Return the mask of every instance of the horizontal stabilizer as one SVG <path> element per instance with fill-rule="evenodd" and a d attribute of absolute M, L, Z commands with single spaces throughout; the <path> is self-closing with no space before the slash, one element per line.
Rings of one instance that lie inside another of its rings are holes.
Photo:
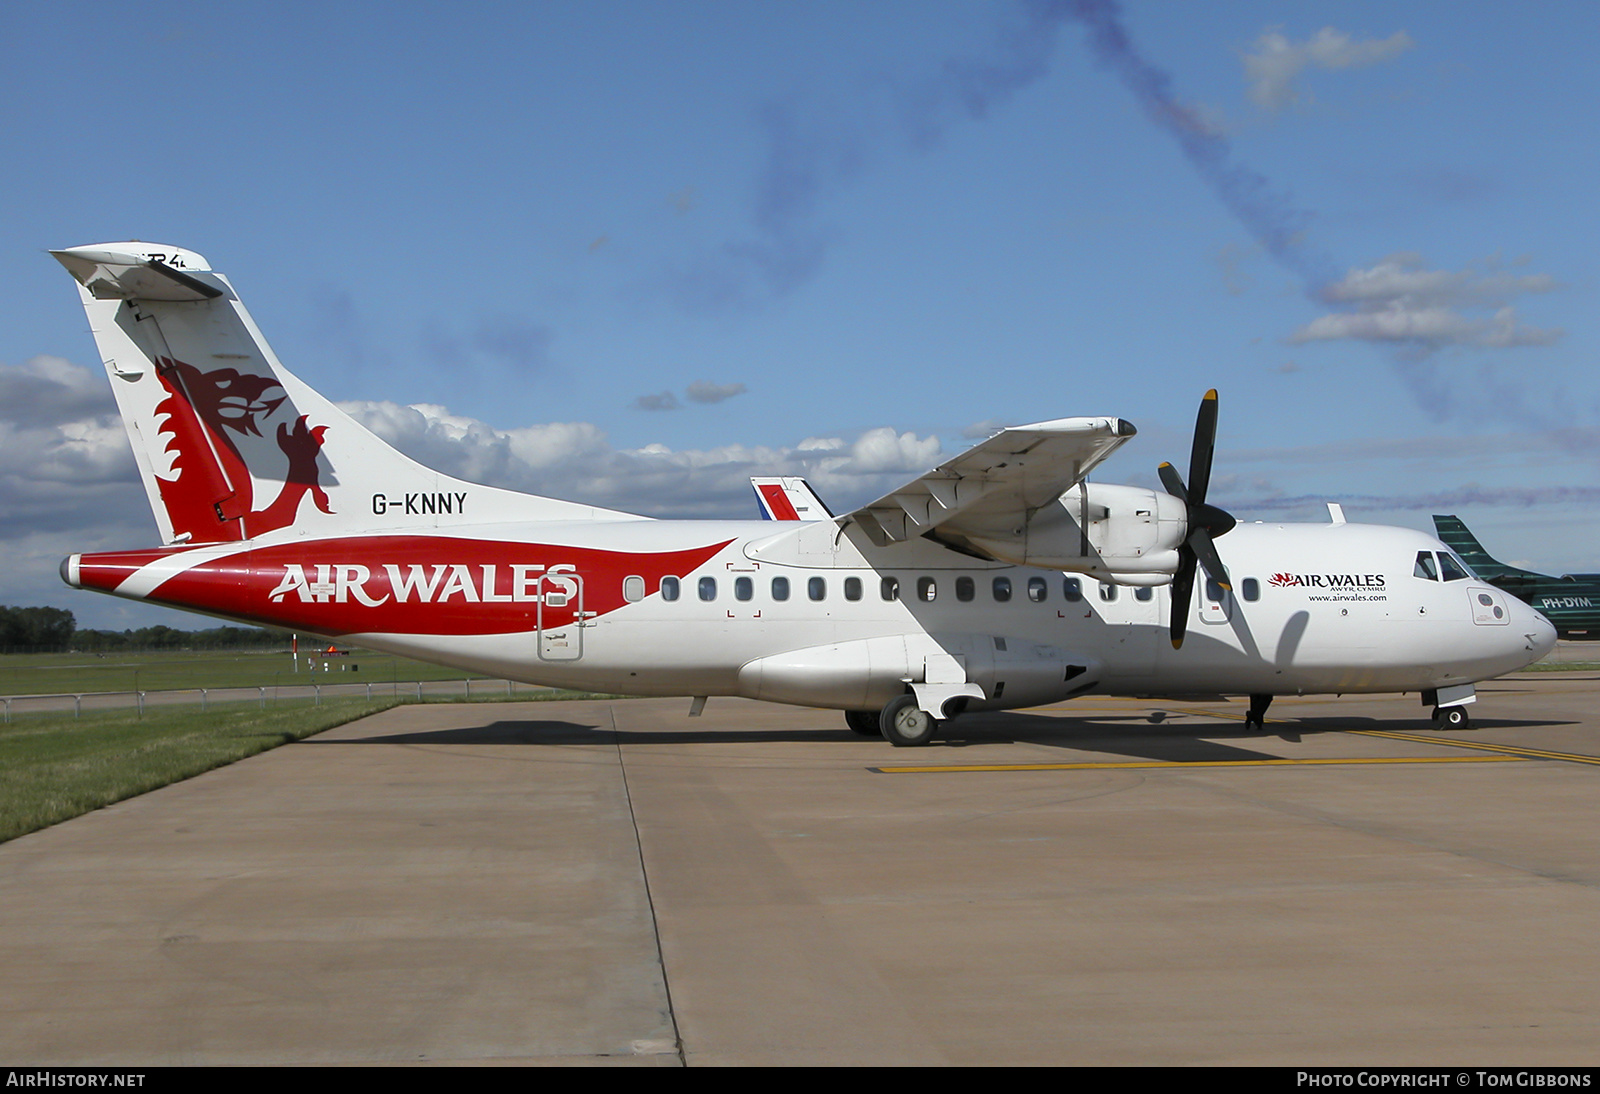
<path fill-rule="evenodd" d="M 156 253 L 134 254 L 91 247 L 76 248 L 49 252 L 98 300 L 195 301 L 213 299 L 225 295 L 225 283 L 214 277 L 207 277 L 208 267 L 202 256 L 182 249 L 157 245 Z"/>

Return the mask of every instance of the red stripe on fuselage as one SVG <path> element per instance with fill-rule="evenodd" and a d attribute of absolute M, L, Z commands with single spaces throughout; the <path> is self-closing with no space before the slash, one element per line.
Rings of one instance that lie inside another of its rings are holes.
<path fill-rule="evenodd" d="M 331 635 L 360 632 L 457 635 L 511 633 L 570 624 L 580 610 L 590 619 L 622 607 L 624 578 L 640 576 L 645 592 L 654 594 L 664 576 L 684 577 L 732 541 L 676 551 L 635 553 L 546 544 L 425 536 L 377 536 L 290 543 L 252 548 L 198 564 L 163 581 L 145 599 L 274 626 L 295 627 Z M 166 549 L 81 555 L 78 580 L 83 587 L 113 592 L 146 565 L 189 549 Z"/>

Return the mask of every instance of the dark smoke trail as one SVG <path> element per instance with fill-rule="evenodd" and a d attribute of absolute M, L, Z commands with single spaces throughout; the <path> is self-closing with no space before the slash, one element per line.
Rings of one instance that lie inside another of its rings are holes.
<path fill-rule="evenodd" d="M 1303 238 L 1312 214 L 1293 207 L 1284 196 L 1273 192 L 1264 176 L 1234 161 L 1229 142 L 1173 96 L 1170 76 L 1143 59 L 1135 50 L 1121 21 L 1119 6 L 1112 0 L 1034 0 L 1033 9 L 1046 17 L 1081 22 L 1090 32 L 1090 46 L 1101 64 L 1113 70 L 1136 97 L 1149 119 L 1175 139 L 1186 158 L 1229 210 L 1273 258 L 1300 278 L 1308 295 L 1317 298 L 1322 287 L 1336 278 L 1335 266 L 1329 257 L 1308 247 Z"/>

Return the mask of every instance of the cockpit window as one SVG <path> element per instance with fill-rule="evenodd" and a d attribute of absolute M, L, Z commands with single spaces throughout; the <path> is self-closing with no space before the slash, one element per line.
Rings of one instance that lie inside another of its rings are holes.
<path fill-rule="evenodd" d="M 1428 551 L 1421 551 L 1417 553 L 1413 573 L 1414 577 L 1435 581 L 1439 580 L 1433 553 Z"/>
<path fill-rule="evenodd" d="M 1439 559 L 1444 581 L 1450 581 L 1468 579 L 1471 575 L 1463 563 L 1450 553 L 1440 552 Z"/>

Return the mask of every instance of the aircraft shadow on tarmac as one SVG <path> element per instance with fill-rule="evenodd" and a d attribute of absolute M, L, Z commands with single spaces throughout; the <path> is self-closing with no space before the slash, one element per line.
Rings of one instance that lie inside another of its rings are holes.
<path fill-rule="evenodd" d="M 1426 719 L 1383 719 L 1353 716 L 1313 717 L 1269 722 L 1264 732 L 1161 710 L 1133 714 L 1100 714 L 1080 718 L 1012 712 L 974 714 L 947 721 L 928 750 L 893 750 L 895 758 L 912 763 L 920 755 L 934 758 L 939 748 L 961 748 L 978 745 L 1024 744 L 1171 763 L 1202 763 L 1276 759 L 1282 756 L 1248 746 L 1271 737 L 1297 744 L 1306 736 L 1361 730 L 1432 732 L 1436 728 Z M 485 725 L 426 731 L 409 731 L 353 739 L 315 739 L 306 743 L 460 746 L 551 745 L 681 745 L 686 744 L 875 742 L 852 733 L 842 725 L 798 728 L 749 728 L 712 726 L 658 729 L 613 729 L 610 725 L 558 720 L 499 720 Z M 1475 720 L 1476 729 L 1509 729 L 1546 727 L 1570 723 L 1496 718 Z M 1440 734 L 1440 740 L 1472 739 L 1476 733 Z M 818 718 L 833 719 L 833 712 L 818 712 Z"/>
<path fill-rule="evenodd" d="M 933 745 L 963 746 L 983 744 L 1021 743 L 1175 763 L 1279 759 L 1281 755 L 1246 747 L 1244 743 L 1272 738 L 1298 744 L 1307 736 L 1365 730 L 1430 733 L 1438 730 L 1428 718 L 1394 719 L 1353 716 L 1311 717 L 1280 721 L 1269 719 L 1265 730 L 1246 730 L 1242 724 L 1220 723 L 1188 717 L 1176 722 L 1173 712 L 1154 711 L 1150 713 L 1097 716 L 1079 719 L 1033 715 L 1023 712 L 976 715 L 949 722 Z M 1547 727 L 1567 723 L 1508 719 L 1477 719 L 1475 729 L 1505 729 Z M 1474 733 L 1439 733 L 1440 741 L 1474 737 Z"/>

